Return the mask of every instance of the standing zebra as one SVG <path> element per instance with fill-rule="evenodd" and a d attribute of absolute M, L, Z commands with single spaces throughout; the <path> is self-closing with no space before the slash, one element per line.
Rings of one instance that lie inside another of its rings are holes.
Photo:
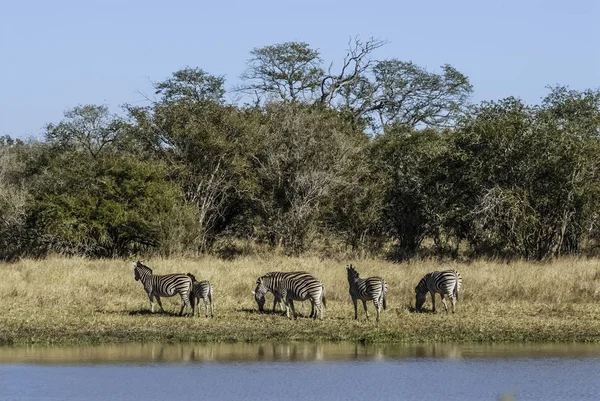
<path fill-rule="evenodd" d="M 349 285 L 349 292 L 351 296 L 354 307 L 355 317 L 354 316 L 355 321 L 358 317 L 357 310 L 357 300 L 360 299 L 362 301 L 367 320 L 369 319 L 367 308 L 367 301 L 372 300 L 376 309 L 377 314 L 376 321 L 380 322 L 380 316 L 381 306 L 385 310 L 387 307 L 385 295 L 387 291 L 387 284 L 383 278 L 379 277 L 370 277 L 365 279 L 361 279 L 358 272 L 357 272 L 352 265 L 346 267 L 347 271 L 347 277 Z"/>
<path fill-rule="evenodd" d="M 293 301 L 299 301 L 310 300 L 311 304 L 311 318 L 316 319 L 318 314 L 323 319 L 323 307 L 326 306 L 324 287 L 322 283 L 310 274 L 305 272 L 271 272 L 258 278 L 256 288 L 253 292 L 260 311 L 264 311 L 265 295 L 268 291 L 273 292 L 276 301 L 283 301 L 286 308 L 286 315 L 290 318 L 289 309 L 291 308 L 294 318 L 297 319 Z"/>
<path fill-rule="evenodd" d="M 192 286 L 192 279 L 184 274 L 153 275 L 151 269 L 143 264 L 139 261 L 133 263 L 135 280 L 141 281 L 150 300 L 151 310 L 154 314 L 154 304 L 153 300 L 155 296 L 162 312 L 164 312 L 160 297 L 170 297 L 179 294 L 182 300 L 182 305 L 179 315 L 182 316 L 184 308 L 190 307 L 189 296 Z"/>
<path fill-rule="evenodd" d="M 190 299 L 192 310 L 192 316 L 194 316 L 195 307 L 198 306 L 198 317 L 200 314 L 199 306 L 201 298 L 203 300 L 205 309 L 205 316 L 208 317 L 208 306 L 210 303 L 210 317 L 213 318 L 213 290 L 212 286 L 208 280 L 205 280 L 198 282 L 193 274 L 187 272 L 187 276 L 191 277 L 192 283 L 192 288 L 190 294 Z"/>
<path fill-rule="evenodd" d="M 446 295 L 451 299 L 452 305 L 452 312 L 455 313 L 455 305 L 458 298 L 459 291 L 462 284 L 462 279 L 460 273 L 455 270 L 449 270 L 445 271 L 437 271 L 426 274 L 415 288 L 416 298 L 416 309 L 420 311 L 426 299 L 427 292 L 431 293 L 432 303 L 432 309 L 435 313 L 435 293 L 439 293 L 446 312 L 448 312 L 448 308 L 444 296 Z"/>

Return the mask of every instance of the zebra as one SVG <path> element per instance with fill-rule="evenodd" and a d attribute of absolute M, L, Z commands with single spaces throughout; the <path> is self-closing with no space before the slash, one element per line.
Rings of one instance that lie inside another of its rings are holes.
<path fill-rule="evenodd" d="M 448 308 L 444 296 L 446 295 L 451 299 L 452 305 L 452 312 L 455 313 L 455 305 L 458 298 L 459 291 L 462 284 L 462 279 L 460 273 L 455 270 L 448 270 L 444 271 L 435 271 L 427 274 L 423 277 L 415 288 L 416 298 L 416 309 L 420 311 L 426 299 L 427 292 L 431 293 L 432 303 L 432 309 L 435 313 L 435 293 L 439 293 L 446 312 L 448 312 Z"/>
<path fill-rule="evenodd" d="M 213 318 L 213 288 L 211 284 L 208 280 L 205 280 L 198 282 L 193 274 L 187 272 L 187 276 L 192 279 L 192 288 L 190 294 L 190 301 L 192 309 L 192 316 L 194 316 L 195 307 L 198 306 L 198 317 L 200 314 L 200 308 L 199 310 L 200 299 L 202 299 L 204 303 L 205 311 L 205 316 L 208 317 L 208 307 L 210 303 L 210 317 Z"/>
<path fill-rule="evenodd" d="M 354 320 L 358 319 L 357 306 L 357 300 L 360 299 L 362 301 L 367 320 L 370 318 L 367 310 L 367 301 L 372 300 L 376 309 L 377 314 L 376 321 L 380 322 L 380 316 L 381 306 L 385 310 L 387 306 L 385 295 L 388 289 L 387 284 L 382 277 L 370 277 L 365 279 L 361 279 L 358 273 L 352 265 L 346 267 L 349 286 L 349 292 L 353 302 L 355 315 Z"/>
<path fill-rule="evenodd" d="M 257 286 L 253 292 L 260 311 L 264 311 L 265 298 L 265 294 L 270 291 L 274 293 L 275 298 L 275 302 L 283 301 L 286 308 L 286 316 L 290 318 L 289 309 L 291 308 L 294 318 L 297 319 L 293 301 L 299 301 L 310 300 L 311 304 L 311 318 L 316 319 L 318 315 L 323 319 L 323 307 L 326 307 L 326 303 L 324 287 L 322 283 L 310 274 L 305 272 L 271 272 L 258 278 L 256 282 Z"/>
<path fill-rule="evenodd" d="M 275 291 L 274 293 L 273 312 L 275 312 L 276 306 L 277 305 L 279 306 L 279 310 L 282 312 L 286 311 L 285 310 L 285 304 L 283 299 L 282 298 L 281 294 L 278 293 L 280 292 Z M 325 299 L 325 288 L 326 287 L 322 286 L 322 298 L 321 296 L 322 303 L 326 302 Z M 309 317 L 313 317 L 315 313 L 314 305 L 315 304 L 311 303 L 311 311 Z M 302 308 L 304 311 L 304 301 L 302 301 Z"/>
<path fill-rule="evenodd" d="M 276 291 L 271 291 L 270 289 L 266 292 L 273 292 L 274 297 L 272 311 L 275 312 L 276 306 L 279 306 L 280 311 L 285 312 L 285 306 L 284 301 L 281 295 Z M 298 271 L 294 272 L 277 272 L 282 280 L 285 277 L 299 277 L 297 276 L 309 273 L 302 271 Z M 257 299 L 257 303 L 259 303 L 259 310 L 262 312 L 264 309 L 264 305 L 265 301 L 264 296 L 260 298 L 260 303 Z M 254 290 L 252 293 L 256 295 Z M 310 317 L 312 317 L 312 309 Z"/>
<path fill-rule="evenodd" d="M 164 312 L 160 297 L 170 297 L 178 294 L 181 296 L 182 304 L 179 314 L 181 316 L 185 308 L 191 307 L 189 300 L 189 296 L 192 286 L 192 279 L 184 274 L 153 275 L 152 269 L 138 261 L 133 263 L 134 271 L 134 276 L 136 281 L 141 281 L 149 298 L 152 313 L 154 313 L 154 296 L 163 312 Z"/>

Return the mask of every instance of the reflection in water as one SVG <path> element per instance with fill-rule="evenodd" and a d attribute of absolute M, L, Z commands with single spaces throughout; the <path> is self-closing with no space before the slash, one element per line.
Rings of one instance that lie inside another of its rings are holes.
<path fill-rule="evenodd" d="M 600 356 L 600 345 L 586 344 L 503 344 L 468 345 L 448 344 L 420 344 L 414 345 L 380 344 L 367 345 L 343 343 L 297 343 L 237 344 L 120 344 L 80 347 L 55 347 L 39 346 L 15 347 L 0 347 L 0 363 L 73 364 L 106 364 L 189 363 L 272 362 L 366 361 L 424 358 L 460 359 L 477 358 L 505 358 L 572 357 Z"/>

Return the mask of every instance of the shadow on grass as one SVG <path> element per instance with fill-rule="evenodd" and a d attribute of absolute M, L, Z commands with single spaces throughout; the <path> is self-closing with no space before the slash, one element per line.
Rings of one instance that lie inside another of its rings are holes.
<path fill-rule="evenodd" d="M 179 313 L 168 311 L 156 311 L 153 313 L 148 309 L 142 309 L 138 310 L 130 311 L 127 313 L 131 316 L 135 316 L 156 315 L 160 315 L 169 316 L 180 317 Z M 185 311 L 183 316 L 186 316 Z"/>
<path fill-rule="evenodd" d="M 282 312 L 278 311 L 266 310 L 262 311 L 262 312 L 255 308 L 243 308 L 239 309 L 236 309 L 236 311 L 250 314 L 265 315 L 282 315 Z"/>
<path fill-rule="evenodd" d="M 257 309 L 253 308 L 242 308 L 240 309 L 236 309 L 237 312 L 241 312 L 254 315 L 275 316 L 280 316 L 284 318 L 288 318 L 285 313 L 278 310 L 274 311 L 270 309 L 266 309 L 262 312 Z M 302 318 L 313 319 L 309 315 L 301 312 L 297 313 L 298 320 Z M 291 310 L 290 315 L 291 317 Z"/>
<path fill-rule="evenodd" d="M 416 313 L 431 314 L 436 312 L 432 312 L 434 311 L 426 308 L 417 309 L 411 305 L 408 306 L 408 311 L 411 313 Z"/>

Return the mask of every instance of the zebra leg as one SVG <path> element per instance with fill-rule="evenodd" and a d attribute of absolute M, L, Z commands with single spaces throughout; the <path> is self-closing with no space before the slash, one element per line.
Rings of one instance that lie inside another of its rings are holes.
<path fill-rule="evenodd" d="M 156 295 L 155 297 L 158 304 L 160 308 L 163 313 L 165 312 L 163 307 L 161 301 L 160 297 Z M 154 313 L 154 310 L 153 311 Z"/>
<path fill-rule="evenodd" d="M 352 299 L 354 307 L 354 310 L 355 314 L 354 318 L 356 321 L 358 317 L 357 314 L 357 299 L 353 297 Z"/>
<path fill-rule="evenodd" d="M 443 293 L 440 293 L 441 299 L 442 302 L 445 309 L 445 312 L 448 313 L 448 309 L 446 301 Z"/>
<path fill-rule="evenodd" d="M 366 316 L 366 319 L 369 320 L 369 315 L 367 309 L 367 304 L 366 300 L 362 300 L 363 305 Z"/>
<path fill-rule="evenodd" d="M 312 299 L 310 299 L 311 307 L 311 314 L 309 317 L 309 318 L 313 318 L 313 320 L 316 320 L 317 319 L 318 311 L 321 311 L 321 320 L 322 318 L 322 310 L 320 305 L 317 305 L 317 301 Z"/>
<path fill-rule="evenodd" d="M 191 315 L 193 318 L 193 311 L 191 306 L 190 303 L 189 298 L 187 295 L 181 294 L 182 305 L 180 311 L 179 316 L 181 316 L 183 315 L 184 307 L 186 310 L 186 314 L 190 315 L 187 313 L 188 307 L 191 311 L 192 309 L 192 315 Z"/>
<path fill-rule="evenodd" d="M 373 301 L 375 309 L 376 309 L 376 321 L 379 322 L 380 320 L 380 311 L 381 307 L 379 303 L 374 299 Z"/>
<path fill-rule="evenodd" d="M 435 293 L 434 291 L 430 291 L 431 296 L 432 300 L 432 310 L 434 313 L 436 309 L 435 308 Z"/>
<path fill-rule="evenodd" d="M 151 308 L 151 312 L 154 313 L 154 297 L 151 292 L 148 296 L 149 296 L 149 300 Z"/>
<path fill-rule="evenodd" d="M 192 310 L 192 316 L 196 315 L 195 314 L 195 311 L 196 301 L 194 293 L 191 292 L 189 295 L 190 302 Z"/>
<path fill-rule="evenodd" d="M 292 311 L 294 320 L 297 319 L 297 315 L 295 310 L 294 303 L 292 299 L 289 300 L 289 305 Z M 289 318 L 289 315 L 288 316 Z"/>
<path fill-rule="evenodd" d="M 456 298 L 455 297 L 451 297 L 452 307 L 452 313 L 455 313 Z"/>
<path fill-rule="evenodd" d="M 203 299 L 205 310 L 205 317 L 208 318 L 208 297 L 207 297 Z"/>

